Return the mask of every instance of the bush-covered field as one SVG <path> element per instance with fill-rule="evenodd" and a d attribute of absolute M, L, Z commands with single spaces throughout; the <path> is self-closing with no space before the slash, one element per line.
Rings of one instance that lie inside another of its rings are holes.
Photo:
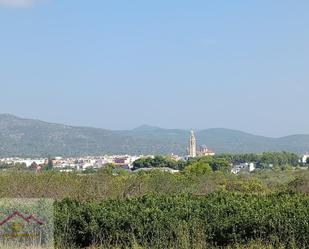
<path fill-rule="evenodd" d="M 205 174 L 198 175 L 194 173 L 187 172 L 176 174 L 165 173 L 160 171 L 142 172 L 135 174 L 122 173 L 116 176 L 107 171 L 101 171 L 94 174 L 59 173 L 57 172 L 33 173 L 27 172 L 12 172 L 0 173 L 0 198 L 36 198 L 40 197 L 51 198 L 58 200 L 69 198 L 79 201 L 100 201 L 108 199 L 112 199 L 134 197 L 138 197 L 148 194 L 158 194 L 156 195 L 169 194 L 173 195 L 182 194 L 189 194 L 201 196 L 217 191 L 221 191 L 264 194 L 275 192 L 289 191 L 309 194 L 309 170 L 293 169 L 295 170 L 280 170 L 264 171 L 254 174 L 235 175 L 218 172 L 209 172 Z"/>
<path fill-rule="evenodd" d="M 56 204 L 56 219 L 57 237 L 62 244 L 74 245 L 83 247 L 95 244 L 102 244 L 106 246 L 131 247 L 138 245 L 148 248 L 204 248 L 208 246 L 225 246 L 237 244 L 246 244 L 257 240 L 273 244 L 276 248 L 283 244 L 288 248 L 304 248 L 309 246 L 309 197 L 300 194 L 286 193 L 275 193 L 264 195 L 240 193 L 218 192 L 203 197 L 188 195 L 164 196 L 149 195 L 121 200 L 109 200 L 97 203 L 84 203 L 68 200 L 64 200 Z"/>
<path fill-rule="evenodd" d="M 132 174 L 122 171 L 114 172 L 107 169 L 90 174 L 47 172 L 36 173 L 14 170 L 0 173 L 0 197 L 23 198 L 33 198 L 44 197 L 55 199 L 55 239 L 57 248 L 140 248 L 194 249 L 199 248 L 309 248 L 309 171 L 298 167 L 274 168 L 251 174 L 233 175 L 224 170 L 226 163 L 219 158 L 221 167 L 213 161 L 193 161 L 179 173 L 173 174 L 155 171 Z"/>

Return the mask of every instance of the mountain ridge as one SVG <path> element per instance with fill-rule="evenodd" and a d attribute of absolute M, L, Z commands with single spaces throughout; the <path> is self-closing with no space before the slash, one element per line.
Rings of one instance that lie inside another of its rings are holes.
<path fill-rule="evenodd" d="M 179 129 L 166 129 L 154 126 L 147 125 L 143 125 L 131 130 L 111 130 L 99 128 L 76 126 L 46 122 L 41 120 L 22 118 L 7 113 L 5 114 L 0 114 L 0 156 L 42 156 L 51 155 L 74 156 L 108 154 L 169 154 L 173 153 L 183 155 L 186 153 L 187 144 L 189 137 L 189 130 Z M 290 135 L 277 138 L 255 135 L 246 132 L 224 128 L 211 128 L 211 129 L 196 130 L 196 137 L 199 145 L 206 145 L 218 153 L 237 153 L 250 152 L 255 153 L 267 151 L 282 151 L 284 150 L 299 153 L 304 153 L 309 151 L 309 135 L 305 134 Z"/>

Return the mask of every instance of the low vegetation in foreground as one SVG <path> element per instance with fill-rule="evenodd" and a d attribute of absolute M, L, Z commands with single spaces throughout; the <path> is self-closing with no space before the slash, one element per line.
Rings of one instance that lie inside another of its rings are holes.
<path fill-rule="evenodd" d="M 135 249 L 154 248 L 180 249 L 203 248 L 309 248 L 309 171 L 296 165 L 298 161 L 290 161 L 286 158 L 281 160 L 274 158 L 266 163 L 262 162 L 260 169 L 254 173 L 244 173 L 236 176 L 228 172 L 231 160 L 241 161 L 246 159 L 228 155 L 223 158 L 201 158 L 181 165 L 181 172 L 173 174 L 157 170 L 137 173 L 133 174 L 110 167 L 89 174 L 63 173 L 49 171 L 37 173 L 27 172 L 17 169 L 7 171 L 0 173 L 0 197 L 29 198 L 45 197 L 55 199 L 54 209 L 55 221 L 55 235 L 56 249 L 90 248 L 131 248 Z M 139 161 L 141 167 L 150 162 Z M 163 166 L 161 161 L 157 167 Z M 265 167 L 271 163 L 273 167 Z M 267 159 L 257 158 L 262 161 Z"/>
<path fill-rule="evenodd" d="M 309 242 L 309 197 L 300 194 L 288 193 L 272 193 L 263 195 L 257 194 L 222 192 L 217 192 L 204 196 L 181 195 L 169 196 L 149 195 L 120 200 L 111 200 L 95 203 L 85 203 L 69 200 L 57 202 L 55 211 L 56 219 L 56 236 L 60 244 L 73 245 L 77 247 L 85 247 L 95 244 L 102 245 L 107 248 L 134 248 L 137 244 L 143 248 L 193 248 L 226 247 L 238 244 L 241 245 L 259 241 L 277 248 L 283 245 L 287 248 L 304 248 Z"/>

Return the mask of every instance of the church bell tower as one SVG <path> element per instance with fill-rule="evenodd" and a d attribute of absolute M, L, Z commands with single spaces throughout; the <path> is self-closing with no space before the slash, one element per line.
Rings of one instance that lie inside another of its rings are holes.
<path fill-rule="evenodd" d="M 197 156 L 197 148 L 195 134 L 194 136 L 194 132 L 192 129 L 190 138 L 189 143 L 189 157 L 193 157 L 193 158 Z"/>

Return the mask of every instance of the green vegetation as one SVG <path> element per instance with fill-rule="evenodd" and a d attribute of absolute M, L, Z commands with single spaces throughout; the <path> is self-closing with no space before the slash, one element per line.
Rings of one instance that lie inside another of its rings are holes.
<path fill-rule="evenodd" d="M 210 166 L 210 171 L 222 171 L 227 172 L 230 170 L 230 166 L 231 166 L 230 162 L 224 158 L 204 157 L 191 158 L 187 161 L 176 161 L 168 157 L 158 156 L 157 156 L 153 158 L 148 157 L 142 158 L 134 162 L 133 167 L 134 169 L 145 168 L 156 168 L 169 167 L 169 168 L 181 170 L 185 169 L 194 165 L 208 165 L 209 168 Z"/>
<path fill-rule="evenodd" d="M 50 156 L 49 155 L 47 164 L 44 169 L 45 171 L 49 171 L 53 170 L 53 162 Z"/>
<path fill-rule="evenodd" d="M 218 171 L 213 172 L 209 165 L 206 171 L 201 173 L 191 169 L 204 168 L 206 164 L 200 159 L 185 168 L 183 173 L 171 174 L 158 171 L 114 175 L 108 169 L 90 174 L 86 174 L 47 172 L 37 173 L 17 171 L 6 172 L 0 173 L 0 197 L 47 197 L 56 199 L 55 212 L 56 241 L 58 246 L 77 248 L 85 246 L 96 245 L 106 248 L 212 248 L 223 246 L 227 248 L 239 248 L 255 243 L 266 244 L 265 248 L 305 248 L 309 240 L 309 211 L 307 207 L 309 203 L 309 171 L 296 169 L 285 171 L 268 170 L 251 175 L 241 175 L 237 176 Z"/>
<path fill-rule="evenodd" d="M 13 165 L 12 164 L 0 163 L 0 171 L 8 171 L 6 170 L 13 171 L 11 170 L 16 171 L 25 171 L 29 170 L 26 165 L 27 164 L 21 163 L 17 163 Z"/>
<path fill-rule="evenodd" d="M 285 166 L 283 165 L 298 166 L 299 164 L 299 157 L 297 154 L 288 152 L 263 152 L 265 153 L 257 154 L 222 154 L 214 156 L 217 158 L 222 158 L 234 164 L 236 164 L 248 162 L 254 162 L 261 168 L 268 168 L 270 164 L 271 165 L 276 166 Z"/>
<path fill-rule="evenodd" d="M 178 161 L 178 162 L 168 157 L 158 156 L 153 157 L 155 158 L 147 157 L 139 159 L 134 162 L 133 167 L 134 169 L 147 168 L 153 168 L 168 167 L 174 169 L 183 169 L 185 165 L 185 162 L 183 161 Z"/>
<path fill-rule="evenodd" d="M 231 164 L 231 162 L 225 158 L 221 157 L 209 157 L 208 156 L 204 157 L 190 158 L 186 164 L 186 166 L 190 166 L 190 165 L 195 163 L 196 162 L 207 164 L 210 166 L 213 171 L 219 171 L 227 173 L 230 172 Z"/>
<path fill-rule="evenodd" d="M 108 247 L 131 248 L 136 244 L 145 248 L 205 248 L 209 246 L 226 246 L 238 244 L 247 244 L 253 241 L 270 242 L 276 248 L 283 244 L 288 248 L 303 248 L 308 245 L 309 237 L 309 197 L 297 194 L 279 193 L 264 195 L 238 193 L 220 192 L 203 197 L 186 195 L 168 196 L 158 196 L 148 195 L 138 198 L 110 200 L 97 203 L 82 203 L 69 200 L 65 200 L 56 204 L 56 233 L 60 244 L 67 244 L 82 247 L 98 244 Z"/>
<path fill-rule="evenodd" d="M 198 176 L 201 175 L 211 174 L 209 173 L 212 172 L 212 169 L 209 164 L 201 161 L 197 161 L 195 162 L 194 162 L 190 165 L 186 167 L 184 171 L 186 174 Z"/>
<path fill-rule="evenodd" d="M 156 157 L 152 159 L 142 159 L 136 162 L 136 167 L 171 167 L 181 169 L 179 173 L 171 174 L 157 170 L 133 174 L 117 169 L 114 164 L 96 171 L 81 173 L 62 173 L 54 171 L 29 172 L 14 168 L 0 173 L 0 197 L 23 198 L 47 197 L 55 199 L 55 239 L 57 247 L 61 249 L 90 247 L 95 248 L 130 248 L 135 249 L 162 248 L 166 249 L 221 248 L 308 248 L 309 240 L 309 171 L 292 164 L 293 153 L 268 153 L 256 156 L 261 162 L 274 163 L 274 167 L 251 173 L 235 175 L 229 173 L 232 160 L 249 160 L 247 155 L 226 155 L 190 159 L 188 162 L 176 162 L 166 157 Z M 288 167 L 280 167 L 288 162 Z"/>

